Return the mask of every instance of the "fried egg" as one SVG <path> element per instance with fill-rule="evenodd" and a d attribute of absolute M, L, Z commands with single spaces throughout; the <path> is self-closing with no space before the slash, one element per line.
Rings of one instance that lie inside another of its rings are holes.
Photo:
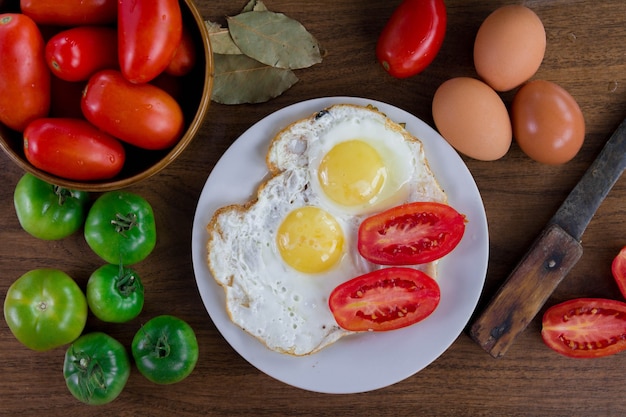
<path fill-rule="evenodd" d="M 274 351 L 295 355 L 307 355 L 318 351 L 350 333 L 338 326 L 328 306 L 328 297 L 333 289 L 341 283 L 380 267 L 363 260 L 356 248 L 357 231 L 362 220 L 372 214 L 409 201 L 433 201 L 446 202 L 446 196 L 429 168 L 421 142 L 402 127 L 372 107 L 342 104 L 329 107 L 284 128 L 272 139 L 266 156 L 269 178 L 259 186 L 256 198 L 243 205 L 230 205 L 217 210 L 208 225 L 207 261 L 213 277 L 225 291 L 226 309 L 232 321 Z M 437 269 L 435 263 L 418 266 L 434 277 Z"/>

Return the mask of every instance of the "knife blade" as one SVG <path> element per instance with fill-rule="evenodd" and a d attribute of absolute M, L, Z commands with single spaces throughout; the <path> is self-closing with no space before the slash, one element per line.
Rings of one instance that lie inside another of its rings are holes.
<path fill-rule="evenodd" d="M 550 295 L 581 257 L 583 250 L 580 240 L 587 226 L 604 199 L 626 168 L 626 118 L 610 137 L 599 154 L 567 197 L 525 254 L 484 309 L 470 324 L 469 336 L 494 358 L 503 356 L 519 334 L 523 331 L 543 306 Z"/>

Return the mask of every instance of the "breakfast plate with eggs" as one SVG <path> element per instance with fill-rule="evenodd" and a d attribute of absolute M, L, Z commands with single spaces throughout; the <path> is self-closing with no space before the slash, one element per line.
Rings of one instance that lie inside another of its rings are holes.
<path fill-rule="evenodd" d="M 192 235 L 193 266 L 199 291 L 210 317 L 225 339 L 242 357 L 263 372 L 290 385 L 312 391 L 330 393 L 355 393 L 378 389 L 403 380 L 429 365 L 457 339 L 474 310 L 484 283 L 488 257 L 488 232 L 484 208 L 475 182 L 459 155 L 437 132 L 408 112 L 378 101 L 349 97 L 328 97 L 301 102 L 275 112 L 254 125 L 232 144 L 212 170 L 202 191 L 195 214 Z M 366 217 L 414 200 L 448 204 L 466 217 L 464 237 L 450 253 L 435 261 L 413 266 L 437 280 L 441 299 L 432 314 L 417 323 L 395 330 L 375 332 L 350 332 L 337 324 L 328 304 L 329 294 L 341 283 L 382 267 L 363 258 L 357 250 L 357 229 Z"/>

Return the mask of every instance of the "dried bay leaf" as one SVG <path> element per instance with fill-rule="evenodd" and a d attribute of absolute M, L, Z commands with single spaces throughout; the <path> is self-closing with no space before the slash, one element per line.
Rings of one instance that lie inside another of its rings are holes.
<path fill-rule="evenodd" d="M 283 14 L 269 11 L 256 11 L 241 14 L 227 18 L 230 34 L 232 38 L 242 52 L 260 62 L 273 67 L 293 69 L 307 68 L 322 61 L 319 43 L 304 27 L 301 23 Z"/>
<path fill-rule="evenodd" d="M 216 54 L 239 55 L 243 53 L 234 42 L 228 29 L 223 27 L 218 23 L 212 22 L 207 20 L 205 23 L 207 27 L 212 50 Z"/>
<path fill-rule="evenodd" d="M 265 4 L 260 0 L 250 0 L 247 5 L 243 8 L 242 13 L 254 11 L 266 11 L 268 10 Z"/>
<path fill-rule="evenodd" d="M 296 83 L 298 79 L 291 70 L 272 67 L 261 63 L 245 55 L 232 55 L 214 54 L 214 80 L 211 99 L 217 103 L 226 104 L 261 103 L 277 97 Z"/>

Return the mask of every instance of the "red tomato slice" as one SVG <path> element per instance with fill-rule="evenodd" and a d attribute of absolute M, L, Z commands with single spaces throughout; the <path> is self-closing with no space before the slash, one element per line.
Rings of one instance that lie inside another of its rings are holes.
<path fill-rule="evenodd" d="M 359 228 L 357 246 L 360 253 L 363 257 L 372 262 L 383 265 L 411 265 L 431 262 L 442 257 L 450 252 L 458 245 L 465 231 L 465 216 L 459 213 L 449 205 L 435 202 L 415 202 L 398 206 L 372 216 L 364 220 Z"/>
<path fill-rule="evenodd" d="M 380 35 L 376 48 L 376 57 L 386 71 L 393 76 L 399 78 L 406 78 L 417 74 L 425 69 L 432 62 L 442 46 L 446 30 L 447 20 L 446 8 L 443 0 L 404 0 L 393 13 Z"/>
<path fill-rule="evenodd" d="M 415 269 L 403 267 L 391 267 L 374 271 L 354 278 L 340 285 L 334 289 L 329 298 L 329 306 L 339 326 L 349 331 L 386 331 L 405 327 L 423 320 L 433 312 L 439 303 L 440 297 L 440 290 L 437 282 L 423 272 Z"/>
<path fill-rule="evenodd" d="M 614 259 L 612 263 L 612 274 L 618 286 L 621 293 L 626 299 L 626 247 L 625 245 Z"/>
<path fill-rule="evenodd" d="M 610 299 L 592 298 L 578 298 L 558 304 L 548 309 L 544 314 L 542 322 L 542 337 L 547 346 L 560 354 L 574 358 L 588 358 L 608 356 L 626 350 L 626 303 Z"/>

